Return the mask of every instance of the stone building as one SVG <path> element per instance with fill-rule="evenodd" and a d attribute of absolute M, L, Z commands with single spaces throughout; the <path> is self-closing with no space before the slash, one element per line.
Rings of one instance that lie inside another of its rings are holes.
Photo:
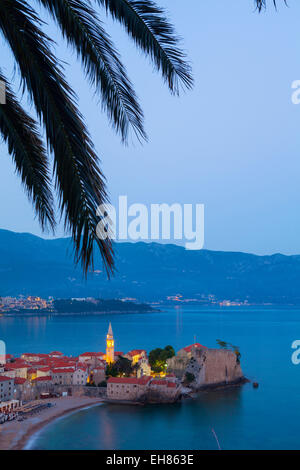
<path fill-rule="evenodd" d="M 73 384 L 73 376 L 75 371 L 74 368 L 71 368 L 59 369 L 56 368 L 51 371 L 51 375 L 53 383 L 53 384 L 60 385 L 69 385 Z"/>
<path fill-rule="evenodd" d="M 147 352 L 144 350 L 140 349 L 136 349 L 128 352 L 125 356 L 125 357 L 131 361 L 133 365 L 137 363 L 142 359 L 147 359 Z"/>
<path fill-rule="evenodd" d="M 143 376 L 145 377 L 138 378 L 128 377 L 130 378 L 123 377 L 109 378 L 107 386 L 107 397 L 112 401 L 126 401 L 149 403 L 168 403 L 176 401 L 181 396 L 181 386 L 177 381 L 164 379 L 159 380 L 154 379 L 150 376 Z"/>
<path fill-rule="evenodd" d="M 150 377 L 134 378 L 136 377 L 110 377 L 107 383 L 107 397 L 111 400 L 132 401 L 136 402 L 142 400 L 146 393 L 146 389 L 148 384 L 152 378 Z"/>
<path fill-rule="evenodd" d="M 88 374 L 87 369 L 83 368 L 78 368 L 74 371 L 73 376 L 73 385 L 86 385 L 88 377 Z"/>
<path fill-rule="evenodd" d="M 0 402 L 11 401 L 14 397 L 14 379 L 9 377 L 4 376 L 0 376 Z"/>
<path fill-rule="evenodd" d="M 137 373 L 137 377 L 150 376 L 151 374 L 151 368 L 149 364 L 148 359 L 144 357 L 143 357 L 139 360 L 138 364 Z"/>
<path fill-rule="evenodd" d="M 98 386 L 101 382 L 105 381 L 106 377 L 106 370 L 105 366 L 98 366 L 94 368 L 93 368 L 90 373 L 90 378 L 92 379 L 96 386 Z"/>
<path fill-rule="evenodd" d="M 195 353 L 196 350 L 199 349 L 207 349 L 206 346 L 204 346 L 199 343 L 194 343 L 194 344 L 187 346 L 181 349 L 177 352 L 177 356 L 190 359 Z"/>

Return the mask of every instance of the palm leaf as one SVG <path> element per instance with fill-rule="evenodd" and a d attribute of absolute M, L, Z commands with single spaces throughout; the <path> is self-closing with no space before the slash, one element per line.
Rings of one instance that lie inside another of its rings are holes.
<path fill-rule="evenodd" d="M 266 8 L 267 4 L 267 0 L 255 0 L 256 6 L 259 12 L 264 8 Z M 277 7 L 277 0 L 273 0 L 273 4 L 276 9 Z M 283 0 L 286 5 L 287 5 L 287 1 L 285 0 Z"/>
<path fill-rule="evenodd" d="M 143 123 L 143 114 L 137 100 L 135 92 L 111 40 L 105 31 L 96 13 L 87 2 L 76 0 L 37 0 L 48 9 L 58 24 L 65 38 L 75 49 L 82 62 L 85 71 L 90 81 L 102 94 L 102 105 L 108 113 L 108 117 L 122 137 L 123 141 L 127 141 L 130 125 L 139 137 L 146 138 Z"/>
<path fill-rule="evenodd" d="M 66 82 L 61 69 L 50 48 L 50 42 L 38 26 L 39 19 L 26 2 L 17 0 L 2 0 L 0 11 L 0 28 L 11 49 L 20 70 L 22 79 L 34 104 L 37 113 L 44 125 L 49 148 L 54 158 L 54 168 L 61 212 L 64 217 L 66 229 L 71 231 L 74 242 L 75 256 L 76 261 L 81 263 L 85 273 L 93 264 L 93 244 L 98 244 L 108 276 L 113 268 L 112 246 L 110 239 L 100 240 L 95 233 L 98 220 L 96 213 L 98 205 L 106 202 L 107 198 L 103 176 L 98 167 L 98 160 L 82 117 L 74 103 L 76 97 Z"/>
<path fill-rule="evenodd" d="M 110 14 L 123 25 L 128 33 L 139 47 L 151 58 L 157 68 L 162 74 L 172 93 L 178 94 L 179 90 L 179 84 L 181 83 L 188 88 L 192 88 L 193 80 L 191 74 L 191 69 L 186 60 L 185 54 L 179 48 L 179 39 L 176 35 L 172 25 L 165 17 L 164 10 L 160 8 L 151 0 L 96 0 L 99 4 L 103 5 Z"/>
<path fill-rule="evenodd" d="M 4 140 L 7 144 L 9 153 L 13 157 L 17 172 L 21 177 L 25 189 L 30 199 L 33 203 L 40 222 L 43 228 L 49 227 L 54 230 L 55 222 L 53 207 L 53 198 L 51 190 L 50 183 L 47 154 L 38 131 L 37 123 L 23 110 L 10 88 L 4 77 L 0 71 L 0 80 L 6 83 L 6 104 L 0 106 L 0 132 Z"/>

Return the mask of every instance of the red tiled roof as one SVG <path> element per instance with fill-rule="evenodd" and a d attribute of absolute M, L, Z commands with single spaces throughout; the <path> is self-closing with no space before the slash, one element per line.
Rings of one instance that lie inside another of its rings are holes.
<path fill-rule="evenodd" d="M 0 382 L 10 381 L 14 380 L 13 379 L 9 377 L 3 376 L 0 375 Z"/>
<path fill-rule="evenodd" d="M 50 376 L 40 376 L 42 377 L 38 377 L 33 380 L 33 382 L 38 382 L 51 381 L 52 379 L 52 377 Z"/>
<path fill-rule="evenodd" d="M 105 354 L 101 352 L 86 352 L 79 355 L 81 357 L 93 357 L 104 356 Z"/>
<path fill-rule="evenodd" d="M 130 384 L 142 385 L 146 385 L 151 379 L 151 377 L 145 376 L 140 378 L 130 377 L 111 377 L 108 379 L 108 383 Z"/>
<path fill-rule="evenodd" d="M 146 385 L 150 380 L 151 382 L 152 378 L 151 376 L 144 376 L 140 378 L 139 379 L 139 383 L 142 385 Z"/>
<path fill-rule="evenodd" d="M 171 374 L 167 374 L 166 377 L 176 377 L 174 373 L 169 373 Z"/>
<path fill-rule="evenodd" d="M 199 343 L 195 343 L 191 345 L 183 348 L 186 352 L 191 352 L 191 351 L 193 347 L 198 348 L 203 348 L 207 349 L 207 347 L 202 345 Z"/>
<path fill-rule="evenodd" d="M 52 372 L 58 374 L 63 373 L 74 373 L 74 369 L 72 368 L 65 368 L 61 369 L 57 368 L 52 369 Z"/>
<path fill-rule="evenodd" d="M 151 382 L 151 386 L 153 383 L 153 385 L 157 385 L 166 386 L 167 385 L 167 381 L 163 380 L 154 380 Z"/>
<path fill-rule="evenodd" d="M 127 354 L 131 356 L 140 355 L 144 352 L 145 354 L 146 352 L 147 351 L 140 349 L 134 349 L 136 350 L 132 350 L 127 353 Z"/>
<path fill-rule="evenodd" d="M 53 362 L 49 364 L 50 366 L 51 367 L 59 369 L 60 368 L 64 368 L 62 369 L 69 368 L 74 368 L 74 363 L 72 362 Z"/>
<path fill-rule="evenodd" d="M 169 388 L 175 388 L 176 386 L 177 385 L 173 382 L 168 382 L 167 385 Z"/>
<path fill-rule="evenodd" d="M 21 385 L 25 383 L 26 381 L 26 379 L 25 378 L 17 377 L 15 378 L 14 379 L 14 383 L 18 385 Z"/>
<path fill-rule="evenodd" d="M 46 366 L 42 368 L 37 368 L 38 371 L 44 372 L 48 372 L 50 369 L 50 367 L 48 366 Z"/>
<path fill-rule="evenodd" d="M 13 370 L 25 368 L 28 368 L 29 366 L 25 364 L 23 364 L 17 363 L 19 364 L 12 363 L 8 363 L 10 364 L 5 364 L 4 368 L 6 369 L 4 370 Z"/>
<path fill-rule="evenodd" d="M 120 351 L 115 351 L 114 354 L 116 356 L 123 356 L 124 353 Z"/>
<path fill-rule="evenodd" d="M 48 354 L 50 355 L 56 355 L 63 356 L 63 353 L 59 351 L 53 351 Z"/>
<path fill-rule="evenodd" d="M 78 362 L 77 364 L 77 368 L 82 368 L 87 369 L 87 367 L 86 363 Z"/>
<path fill-rule="evenodd" d="M 44 358 L 48 357 L 48 354 L 40 353 L 23 353 L 22 356 L 26 356 L 31 357 L 29 356 L 36 357 Z"/>

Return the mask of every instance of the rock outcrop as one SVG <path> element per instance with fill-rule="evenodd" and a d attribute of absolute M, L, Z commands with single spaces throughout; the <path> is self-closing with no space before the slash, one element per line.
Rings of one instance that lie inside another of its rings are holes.
<path fill-rule="evenodd" d="M 235 353 L 229 350 L 223 349 L 211 349 L 202 347 L 193 349 L 190 355 L 183 354 L 179 351 L 178 355 L 168 360 L 168 371 L 174 373 L 182 382 L 189 383 L 189 387 L 198 390 L 205 388 L 223 385 L 228 385 L 240 382 L 244 380 L 243 373 L 238 359 Z"/>

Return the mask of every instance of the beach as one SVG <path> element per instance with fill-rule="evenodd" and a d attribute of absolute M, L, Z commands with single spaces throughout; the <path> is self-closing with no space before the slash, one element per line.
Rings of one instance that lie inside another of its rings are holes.
<path fill-rule="evenodd" d="M 14 420 L 0 425 L 0 450 L 22 450 L 25 446 L 30 438 L 43 427 L 55 419 L 74 411 L 77 410 L 102 403 L 104 401 L 100 398 L 78 397 L 66 397 L 60 398 L 50 399 L 44 402 L 51 402 L 54 406 L 42 411 L 38 414 L 28 418 L 21 422 Z"/>

